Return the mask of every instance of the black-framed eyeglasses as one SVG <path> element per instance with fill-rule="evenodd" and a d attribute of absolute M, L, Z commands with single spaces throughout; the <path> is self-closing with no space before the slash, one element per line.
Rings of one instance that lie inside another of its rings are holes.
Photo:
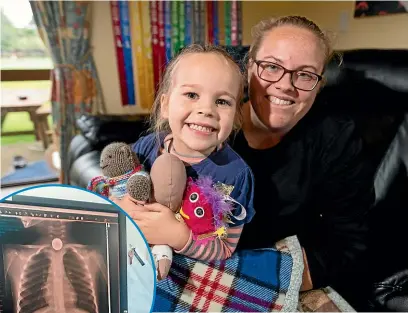
<path fill-rule="evenodd" d="M 278 64 L 272 62 L 259 60 L 254 60 L 257 66 L 257 73 L 259 78 L 263 80 L 268 82 L 275 83 L 281 80 L 286 73 L 290 73 L 291 81 L 292 86 L 300 90 L 307 91 L 312 91 L 317 85 L 319 81 L 323 79 L 322 76 L 312 72 L 301 70 L 290 70 Z"/>

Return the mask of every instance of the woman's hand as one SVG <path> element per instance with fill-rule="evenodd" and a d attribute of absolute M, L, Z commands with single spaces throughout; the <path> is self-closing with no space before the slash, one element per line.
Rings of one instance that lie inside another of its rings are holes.
<path fill-rule="evenodd" d="M 125 211 L 126 211 L 139 227 L 149 244 L 166 244 L 177 250 L 181 250 L 185 245 L 189 239 L 190 231 L 188 227 L 183 223 L 179 222 L 172 211 L 168 208 L 158 203 L 154 203 L 142 205 L 136 204 L 129 195 L 125 195 L 121 200 L 112 200 Z"/>

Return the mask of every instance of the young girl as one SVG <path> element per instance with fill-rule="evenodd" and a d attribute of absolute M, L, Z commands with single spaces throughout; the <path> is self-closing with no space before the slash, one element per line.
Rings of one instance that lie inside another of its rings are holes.
<path fill-rule="evenodd" d="M 152 133 L 139 139 L 132 148 L 148 171 L 155 160 L 162 153 L 170 153 L 176 155 L 186 164 L 187 176 L 195 179 L 203 176 L 212 178 L 214 184 L 219 183 L 231 191 L 230 197 L 241 205 L 236 206 L 231 217 L 231 223 L 227 229 L 227 236 L 213 240 L 205 245 L 196 245 L 190 230 L 184 223 L 180 223 L 168 209 L 158 203 L 141 206 L 125 200 L 117 202 L 136 222 L 150 244 L 167 244 L 178 253 L 204 261 L 228 259 L 235 250 L 245 223 L 249 222 L 254 215 L 253 202 L 254 182 L 251 170 L 226 142 L 233 130 L 240 125 L 241 103 L 244 81 L 239 67 L 223 49 L 213 46 L 192 45 L 187 47 L 169 63 L 164 74 L 163 80 L 155 100 L 151 117 Z"/>

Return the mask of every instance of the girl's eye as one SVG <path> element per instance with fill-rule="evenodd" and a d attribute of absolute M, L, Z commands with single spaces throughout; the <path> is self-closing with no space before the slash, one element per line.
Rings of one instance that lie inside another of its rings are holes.
<path fill-rule="evenodd" d="M 198 98 L 198 94 L 193 92 L 188 92 L 184 94 L 186 95 L 185 96 L 190 99 L 193 99 L 194 100 Z"/>
<path fill-rule="evenodd" d="M 222 106 L 224 105 L 231 106 L 231 102 L 228 101 L 224 99 L 217 99 L 216 102 L 217 105 L 222 105 Z"/>

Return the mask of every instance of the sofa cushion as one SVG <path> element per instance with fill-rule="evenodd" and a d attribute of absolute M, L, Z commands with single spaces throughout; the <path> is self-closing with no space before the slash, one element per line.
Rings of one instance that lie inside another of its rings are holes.
<path fill-rule="evenodd" d="M 108 144 L 110 143 L 119 141 L 129 143 L 136 142 L 142 133 L 148 131 L 148 120 L 146 119 L 135 117 L 133 120 L 125 117 L 99 116 L 92 116 L 82 115 L 77 121 L 77 126 L 81 134 L 86 138 L 93 149 L 100 150 Z"/>

